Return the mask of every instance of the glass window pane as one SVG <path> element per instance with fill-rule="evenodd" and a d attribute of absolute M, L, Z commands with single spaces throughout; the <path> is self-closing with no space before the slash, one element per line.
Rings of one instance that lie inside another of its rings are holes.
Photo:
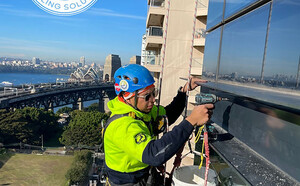
<path fill-rule="evenodd" d="M 300 33 L 299 35 L 300 26 L 299 22 L 300 16 L 300 4 L 298 0 L 291 1 L 289 0 L 283 0 L 279 1 L 275 1 L 273 5 L 272 15 L 271 20 L 267 50 L 267 54 L 265 63 L 264 74 L 264 84 L 269 86 L 273 86 L 287 88 L 295 88 L 297 75 L 299 69 L 300 41 Z"/>
<path fill-rule="evenodd" d="M 211 80 L 215 80 L 217 68 L 218 57 L 220 38 L 220 33 L 221 27 L 206 35 L 205 53 L 204 57 L 203 66 L 203 76 L 207 79 Z"/>
<path fill-rule="evenodd" d="M 259 1 L 257 0 L 241 0 L 243 1 L 239 0 L 238 1 L 236 0 L 226 0 L 225 11 L 224 19 L 225 19 L 238 12 L 246 7 L 256 1 Z"/>
<path fill-rule="evenodd" d="M 214 26 L 222 21 L 223 11 L 224 0 L 216 0 L 218 1 L 213 0 L 209 0 L 208 12 L 207 21 L 207 29 L 208 29 Z"/>
<path fill-rule="evenodd" d="M 260 80 L 262 64 L 264 49 L 266 34 L 268 19 L 270 5 L 269 3 L 261 7 L 243 16 L 224 26 L 222 48 L 221 54 L 219 74 L 219 80 L 234 81 L 242 83 L 250 83 L 259 82 Z"/>

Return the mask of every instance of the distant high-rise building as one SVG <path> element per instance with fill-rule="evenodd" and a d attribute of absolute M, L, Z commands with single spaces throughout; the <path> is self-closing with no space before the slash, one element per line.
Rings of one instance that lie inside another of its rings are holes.
<path fill-rule="evenodd" d="M 154 65 L 153 61 L 155 62 L 156 51 L 155 53 L 155 51 L 147 50 L 146 49 L 146 44 L 147 34 L 144 34 L 142 37 L 142 41 L 141 56 L 141 65 L 145 65 L 151 63 L 151 60 Z"/>
<path fill-rule="evenodd" d="M 117 55 L 111 54 L 106 57 L 106 61 L 104 67 L 103 80 L 106 81 L 114 81 L 114 79 L 113 77 L 116 70 L 120 67 L 121 67 L 121 60 L 119 56 Z"/>
<path fill-rule="evenodd" d="M 139 64 L 140 66 L 141 62 L 141 56 L 134 55 L 136 56 L 132 56 L 130 59 L 129 64 Z"/>
<path fill-rule="evenodd" d="M 81 58 L 80 56 L 80 61 L 81 67 L 84 67 L 85 65 L 85 57 L 83 55 Z"/>
<path fill-rule="evenodd" d="M 163 69 L 163 77 L 161 93 L 161 105 L 168 105 L 177 91 L 175 87 L 179 87 L 186 83 L 185 81 L 178 78 L 183 77 L 187 78 L 189 74 L 190 61 L 192 60 L 191 69 L 190 71 L 191 75 L 199 76 L 202 75 L 202 66 L 204 54 L 205 42 L 205 34 L 208 5 L 208 0 L 202 0 L 197 2 L 197 9 L 195 6 L 195 0 L 174 0 L 170 1 L 170 5 L 167 0 L 148 0 L 148 10 L 146 24 L 147 29 L 146 32 L 142 39 L 142 64 L 152 72 L 157 84 Z M 189 100 L 195 100 L 194 96 L 197 92 L 195 91 L 190 93 Z M 200 92 L 200 87 L 196 89 Z M 162 60 L 164 60 L 164 64 L 162 64 Z"/>
<path fill-rule="evenodd" d="M 33 57 L 32 59 L 32 63 L 35 64 L 33 65 L 40 64 L 40 59 L 35 57 Z"/>

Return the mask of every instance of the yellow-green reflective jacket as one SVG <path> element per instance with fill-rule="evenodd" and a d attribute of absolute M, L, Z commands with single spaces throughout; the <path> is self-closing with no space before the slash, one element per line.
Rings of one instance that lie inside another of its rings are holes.
<path fill-rule="evenodd" d="M 136 116 L 125 116 L 112 121 L 106 129 L 104 137 L 104 141 L 105 161 L 107 166 L 111 169 L 116 171 L 125 173 L 129 173 L 137 171 L 144 169 L 149 166 L 142 162 L 142 158 L 143 152 L 145 148 L 150 141 L 156 139 L 153 135 L 151 123 L 149 127 L 147 127 L 146 123 L 156 119 L 157 112 L 157 108 L 155 105 L 152 109 L 151 112 L 147 114 L 140 112 L 136 110 L 130 106 L 118 100 L 118 96 L 116 98 L 108 102 L 108 107 L 112 113 L 111 117 L 112 116 L 118 114 L 125 114 L 130 113 Z M 161 106 L 159 110 L 159 115 L 165 115 L 166 113 L 165 109 Z M 139 118 L 141 119 L 134 119 Z"/>

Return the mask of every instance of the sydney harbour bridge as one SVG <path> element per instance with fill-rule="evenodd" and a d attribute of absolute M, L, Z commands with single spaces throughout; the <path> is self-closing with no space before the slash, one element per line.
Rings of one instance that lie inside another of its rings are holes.
<path fill-rule="evenodd" d="M 4 87 L 0 88 L 0 109 L 18 109 L 26 107 L 45 108 L 43 109 L 52 110 L 56 107 L 59 107 L 72 104 L 73 109 L 83 109 L 83 102 L 93 100 L 99 100 L 99 107 L 100 111 L 104 112 L 105 107 L 104 100 L 115 98 L 115 93 L 113 83 L 109 82 L 105 83 L 106 82 L 89 81 L 91 82 L 67 82 L 55 83 L 39 84 L 22 86 L 8 87 Z"/>

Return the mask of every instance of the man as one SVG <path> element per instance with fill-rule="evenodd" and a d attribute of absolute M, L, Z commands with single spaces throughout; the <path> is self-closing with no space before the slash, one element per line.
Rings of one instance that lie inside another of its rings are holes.
<path fill-rule="evenodd" d="M 160 166 L 172 157 L 184 144 L 188 139 L 192 132 L 195 126 L 199 126 L 205 124 L 209 119 L 213 108 L 213 104 L 200 105 L 195 107 L 190 115 L 171 131 L 164 134 L 161 138 L 156 140 L 155 134 L 157 130 L 157 108 L 154 104 L 157 93 L 154 84 L 155 81 L 150 73 L 145 67 L 134 64 L 121 67 L 114 74 L 115 84 L 115 89 L 117 97 L 108 103 L 108 107 L 112 113 L 112 117 L 116 117 L 106 126 L 104 138 L 105 161 L 108 171 L 108 179 L 109 185 L 145 185 L 149 176 L 150 166 Z M 166 115 L 170 124 L 174 123 L 180 115 L 185 107 L 186 95 L 188 88 L 187 84 L 180 88 L 177 95 L 168 106 L 159 108 L 159 116 Z M 205 81 L 192 77 L 190 86 L 191 91 L 197 87 L 195 80 L 205 82 Z"/>

